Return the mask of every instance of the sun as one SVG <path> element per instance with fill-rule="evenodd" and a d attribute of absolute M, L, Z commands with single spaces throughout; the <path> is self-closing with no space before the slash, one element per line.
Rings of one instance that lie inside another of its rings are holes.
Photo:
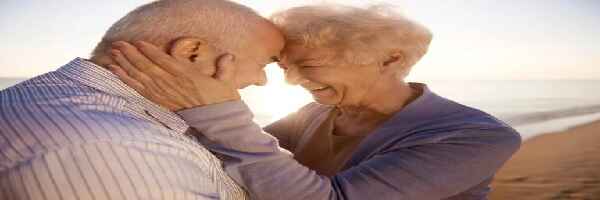
<path fill-rule="evenodd" d="M 250 107 L 254 113 L 256 122 L 263 126 L 280 119 L 296 111 L 303 106 L 313 101 L 310 94 L 299 86 L 290 85 L 285 82 L 282 70 L 275 64 L 271 64 L 266 67 L 266 70 L 268 81 L 267 85 L 262 87 L 250 87 L 247 89 L 242 90 L 242 96 L 244 100 Z"/>

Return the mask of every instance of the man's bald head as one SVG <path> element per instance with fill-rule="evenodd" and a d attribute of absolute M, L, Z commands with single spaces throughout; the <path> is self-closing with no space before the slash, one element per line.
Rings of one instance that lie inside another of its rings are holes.
<path fill-rule="evenodd" d="M 225 51 L 232 53 L 240 53 L 240 51 L 248 46 L 248 39 L 252 38 L 252 29 L 259 24 L 270 23 L 250 8 L 236 3 L 225 0 L 160 0 L 141 6 L 129 13 L 114 24 L 106 33 L 100 42 L 92 53 L 92 59 L 107 56 L 113 41 L 135 41 L 140 40 L 147 41 L 164 48 L 168 46 L 170 42 L 182 37 L 197 37 L 207 41 L 219 49 Z"/>

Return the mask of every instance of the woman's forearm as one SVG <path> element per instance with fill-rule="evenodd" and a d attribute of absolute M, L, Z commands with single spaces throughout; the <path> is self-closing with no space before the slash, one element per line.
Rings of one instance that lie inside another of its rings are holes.
<path fill-rule="evenodd" d="M 214 152 L 224 155 L 223 161 L 225 169 L 231 177 L 249 191 L 253 198 L 265 200 L 276 199 L 292 200 L 297 199 L 329 199 L 334 196 L 331 181 L 328 177 L 321 176 L 294 160 L 291 153 L 279 146 L 276 138 L 263 132 L 261 128 L 251 120 L 253 115 L 244 103 L 239 100 L 200 108 L 186 110 L 179 112 L 189 125 L 201 133 L 203 143 Z"/>

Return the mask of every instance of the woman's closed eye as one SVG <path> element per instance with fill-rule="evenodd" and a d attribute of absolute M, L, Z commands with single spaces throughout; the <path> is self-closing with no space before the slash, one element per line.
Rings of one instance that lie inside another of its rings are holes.
<path fill-rule="evenodd" d="M 325 63 L 323 61 L 319 60 L 310 60 L 312 61 L 298 62 L 297 64 L 300 68 L 307 69 L 312 69 L 321 68 L 325 66 Z"/>
<path fill-rule="evenodd" d="M 305 69 L 318 68 L 319 68 L 323 66 L 315 65 L 301 65 L 301 67 Z"/>

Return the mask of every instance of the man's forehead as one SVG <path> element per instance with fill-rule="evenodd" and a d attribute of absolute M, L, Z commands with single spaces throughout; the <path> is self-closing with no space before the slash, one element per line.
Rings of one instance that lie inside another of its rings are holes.
<path fill-rule="evenodd" d="M 270 59 L 275 56 L 279 57 L 280 53 L 284 46 L 284 40 L 283 36 L 278 29 L 271 24 L 265 24 L 267 25 L 260 26 L 256 29 L 253 35 L 255 36 L 254 41 L 252 42 L 255 47 L 246 49 L 249 51 L 254 51 L 252 53 L 258 56 Z"/>

